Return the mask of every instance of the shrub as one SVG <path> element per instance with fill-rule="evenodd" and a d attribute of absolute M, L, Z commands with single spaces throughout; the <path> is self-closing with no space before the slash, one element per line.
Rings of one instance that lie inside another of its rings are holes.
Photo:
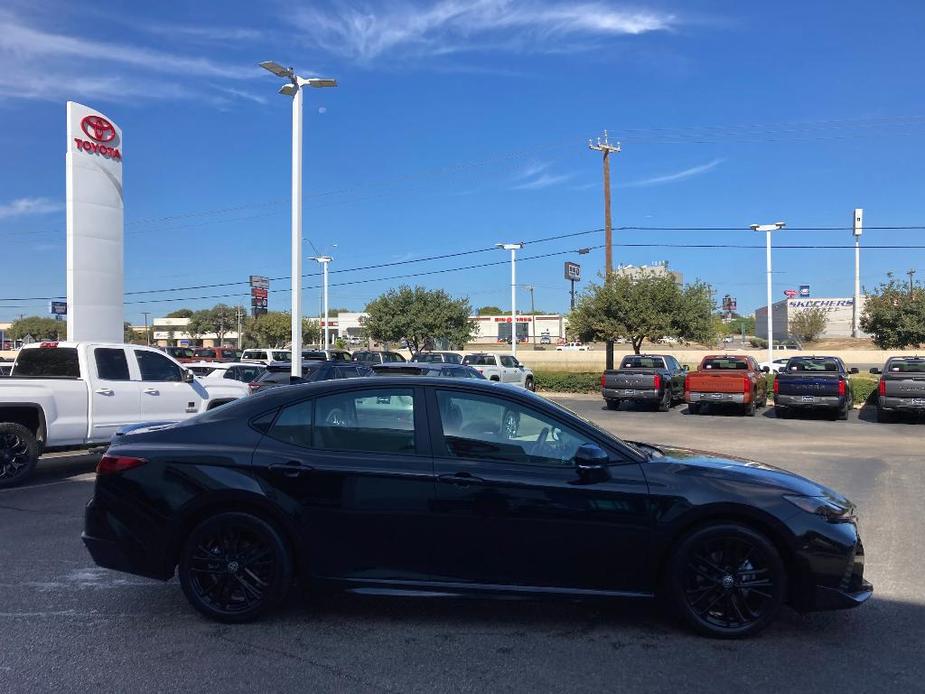
<path fill-rule="evenodd" d="M 537 390 L 567 393 L 584 393 L 599 392 L 601 372 L 570 372 L 539 370 L 534 370 L 535 384 Z"/>
<path fill-rule="evenodd" d="M 752 347 L 757 348 L 767 348 L 768 345 L 767 340 L 755 337 L 751 337 L 753 338 L 749 338 L 749 342 Z"/>

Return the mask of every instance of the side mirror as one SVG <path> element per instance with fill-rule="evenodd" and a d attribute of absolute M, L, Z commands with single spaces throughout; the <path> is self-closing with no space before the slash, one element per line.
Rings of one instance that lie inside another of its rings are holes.
<path fill-rule="evenodd" d="M 607 453 L 596 444 L 583 444 L 577 449 L 574 459 L 576 469 L 580 478 L 584 481 L 594 482 L 609 479 L 609 474 L 608 469 L 609 457 Z"/>
<path fill-rule="evenodd" d="M 869 373 L 874 374 L 879 374 L 881 373 L 881 369 L 877 368 L 878 367 L 874 367 L 869 369 Z"/>
<path fill-rule="evenodd" d="M 766 373 L 770 373 L 770 367 L 766 366 L 765 366 L 761 368 L 762 372 Z"/>
<path fill-rule="evenodd" d="M 850 367 L 849 373 L 853 375 L 855 374 L 859 374 L 859 369 L 856 367 L 852 367 L 851 369 Z"/>
<path fill-rule="evenodd" d="M 192 383 L 195 379 L 195 375 L 191 371 L 184 369 L 182 378 L 184 383 Z"/>

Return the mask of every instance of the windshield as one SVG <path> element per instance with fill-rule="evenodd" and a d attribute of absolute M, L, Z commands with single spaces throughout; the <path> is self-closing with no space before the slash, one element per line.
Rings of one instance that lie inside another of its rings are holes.
<path fill-rule="evenodd" d="M 80 378 L 80 372 L 77 348 L 54 348 L 38 348 L 21 350 L 14 365 L 11 375 L 15 377 L 50 378 Z"/>

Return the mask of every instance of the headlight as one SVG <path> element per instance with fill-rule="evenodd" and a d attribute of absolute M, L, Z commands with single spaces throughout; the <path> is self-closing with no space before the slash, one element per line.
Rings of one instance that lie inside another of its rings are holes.
<path fill-rule="evenodd" d="M 806 512 L 821 516 L 827 520 L 835 522 L 853 522 L 857 520 L 855 509 L 852 504 L 840 504 L 827 497 L 817 496 L 784 495 L 785 499 Z"/>

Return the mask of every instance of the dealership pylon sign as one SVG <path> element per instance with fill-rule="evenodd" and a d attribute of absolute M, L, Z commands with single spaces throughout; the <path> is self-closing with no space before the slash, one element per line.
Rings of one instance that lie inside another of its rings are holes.
<path fill-rule="evenodd" d="M 67 107 L 66 195 L 67 217 L 67 340 L 123 343 L 123 236 L 124 220 L 122 131 L 111 119 L 92 108 L 69 101 Z"/>

